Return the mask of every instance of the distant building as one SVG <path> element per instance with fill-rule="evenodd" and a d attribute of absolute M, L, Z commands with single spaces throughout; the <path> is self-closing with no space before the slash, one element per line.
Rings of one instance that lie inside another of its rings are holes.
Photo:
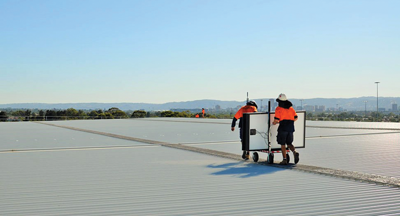
<path fill-rule="evenodd" d="M 311 105 L 305 105 L 304 108 L 304 110 L 310 112 L 314 112 L 315 110 L 315 106 Z"/>
<path fill-rule="evenodd" d="M 305 111 L 314 112 L 324 112 L 326 111 L 326 107 L 323 105 L 304 105 L 303 108 Z M 301 109 L 301 106 L 298 106 L 298 109 Z"/>
<path fill-rule="evenodd" d="M 329 107 L 331 108 L 327 108 L 327 111 L 333 112 L 337 110 L 333 107 Z"/>
<path fill-rule="evenodd" d="M 325 112 L 326 108 L 325 106 L 321 105 L 319 106 L 315 106 L 315 111 L 318 112 Z"/>
<path fill-rule="evenodd" d="M 269 99 L 271 107 L 271 110 L 275 110 L 275 109 L 277 106 L 277 104 L 274 99 Z"/>
<path fill-rule="evenodd" d="M 392 111 L 397 112 L 398 110 L 398 108 L 397 103 L 393 103 L 392 106 Z"/>

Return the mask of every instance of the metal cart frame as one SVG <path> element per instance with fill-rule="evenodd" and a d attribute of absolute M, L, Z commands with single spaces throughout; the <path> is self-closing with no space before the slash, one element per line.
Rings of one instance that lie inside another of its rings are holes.
<path fill-rule="evenodd" d="M 274 153 L 281 153 L 281 147 L 276 147 L 278 144 L 274 143 L 275 147 L 272 147 L 271 142 L 271 121 L 272 123 L 271 115 L 275 113 L 270 111 L 270 102 L 269 100 L 268 105 L 268 112 L 261 113 L 245 113 L 243 116 L 243 124 L 242 126 L 244 147 L 246 151 L 253 152 L 252 158 L 254 162 L 258 162 L 260 158 L 258 152 L 267 153 L 268 155 L 267 159 L 267 163 L 271 164 L 274 163 Z M 295 145 L 295 148 L 305 148 L 305 121 L 306 112 L 304 111 L 299 111 L 296 113 L 303 115 L 303 122 L 300 123 L 304 126 L 304 128 L 299 128 L 300 133 L 300 137 L 297 141 L 298 145 Z M 267 132 L 260 132 L 255 128 L 251 128 L 251 117 L 255 115 L 261 115 L 265 121 L 262 121 L 262 125 L 264 128 L 267 127 Z M 265 144 L 259 145 L 258 143 L 256 148 L 252 148 L 252 144 L 251 141 L 250 136 L 259 135 L 264 139 Z M 286 156 L 288 163 L 290 162 L 290 158 L 289 154 L 290 150 L 286 148 L 287 153 Z M 265 115 L 267 116 L 267 120 L 265 120 Z M 277 131 L 272 131 L 275 133 Z"/>

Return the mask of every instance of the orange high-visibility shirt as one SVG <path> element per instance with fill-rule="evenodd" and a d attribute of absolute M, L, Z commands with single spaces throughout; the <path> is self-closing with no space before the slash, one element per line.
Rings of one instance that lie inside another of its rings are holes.
<path fill-rule="evenodd" d="M 242 116 L 243 118 L 243 113 L 248 113 L 257 112 L 257 108 L 255 106 L 245 105 L 246 106 L 242 106 L 237 112 L 234 117 L 232 121 L 231 127 L 235 127 L 236 123 L 236 122 L 238 119 L 241 120 Z M 239 127 L 241 127 L 241 122 L 240 120 L 239 123 Z"/>
<path fill-rule="evenodd" d="M 275 119 L 280 121 L 285 120 L 290 120 L 294 121 L 297 116 L 297 114 L 295 110 L 291 107 L 288 109 L 283 108 L 281 107 L 277 107 L 275 111 Z"/>
<path fill-rule="evenodd" d="M 243 117 L 243 113 L 248 113 L 257 112 L 257 108 L 253 106 L 247 105 L 246 106 L 242 106 L 237 112 L 234 117 L 237 119 L 239 119 Z"/>
<path fill-rule="evenodd" d="M 279 124 L 278 131 L 294 132 L 295 131 L 294 122 L 298 117 L 297 114 L 293 108 L 294 107 L 286 108 L 288 109 L 281 107 L 277 107 L 275 111 L 275 115 L 274 119 L 279 121 Z"/>

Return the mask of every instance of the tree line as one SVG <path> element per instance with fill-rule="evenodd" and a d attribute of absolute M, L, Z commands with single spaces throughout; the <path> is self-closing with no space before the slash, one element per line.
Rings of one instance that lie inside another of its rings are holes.
<path fill-rule="evenodd" d="M 109 119 L 124 118 L 128 118 L 128 115 L 123 111 L 115 107 L 113 107 L 107 110 L 90 110 L 92 111 L 77 110 L 73 108 L 62 110 L 14 110 L 0 111 L 0 121 L 41 121 L 64 120 L 91 119 Z"/>
<path fill-rule="evenodd" d="M 166 117 L 189 118 L 195 118 L 198 113 L 193 113 L 188 110 L 186 111 L 149 111 L 147 112 L 143 110 L 127 111 L 123 111 L 115 107 L 113 107 L 107 110 L 78 110 L 71 108 L 64 110 L 15 110 L 9 109 L 0 111 L 0 121 L 42 121 L 65 120 L 90 119 L 120 119 L 131 118 Z M 323 112 L 319 113 L 313 112 L 307 112 L 306 120 L 323 121 L 347 121 L 380 122 L 400 122 L 400 115 L 392 113 L 372 112 L 339 112 L 341 113 Z M 206 113 L 205 118 L 231 119 L 235 113 L 227 111 L 225 112 L 214 112 Z"/>
<path fill-rule="evenodd" d="M 23 110 L 18 110 L 8 109 L 0 111 L 0 121 L 49 121 L 62 120 L 97 119 L 117 119 L 134 118 L 157 117 L 173 117 L 190 118 L 194 118 L 197 113 L 192 113 L 189 111 L 175 112 L 177 111 L 151 111 L 147 112 L 143 110 L 127 111 L 123 111 L 115 107 L 113 107 L 107 110 L 77 110 L 73 108 L 69 108 L 64 110 L 60 109 L 61 110 L 29 110 L 31 109 Z M 209 114 L 206 118 L 217 118 L 216 115 Z"/>

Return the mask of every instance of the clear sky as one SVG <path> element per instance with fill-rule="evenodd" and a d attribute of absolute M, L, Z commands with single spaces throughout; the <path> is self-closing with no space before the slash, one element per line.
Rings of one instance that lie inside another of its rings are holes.
<path fill-rule="evenodd" d="M 251 99 L 266 98 L 276 98 L 279 93 L 285 93 L 288 98 L 344 98 L 368 96 L 376 96 L 376 81 L 379 81 L 379 95 L 385 97 L 400 97 L 400 1 L 394 0 L 187 0 L 0 0 L 0 103 L 134 102 L 159 103 L 208 99 L 244 101 L 248 91 Z"/>

